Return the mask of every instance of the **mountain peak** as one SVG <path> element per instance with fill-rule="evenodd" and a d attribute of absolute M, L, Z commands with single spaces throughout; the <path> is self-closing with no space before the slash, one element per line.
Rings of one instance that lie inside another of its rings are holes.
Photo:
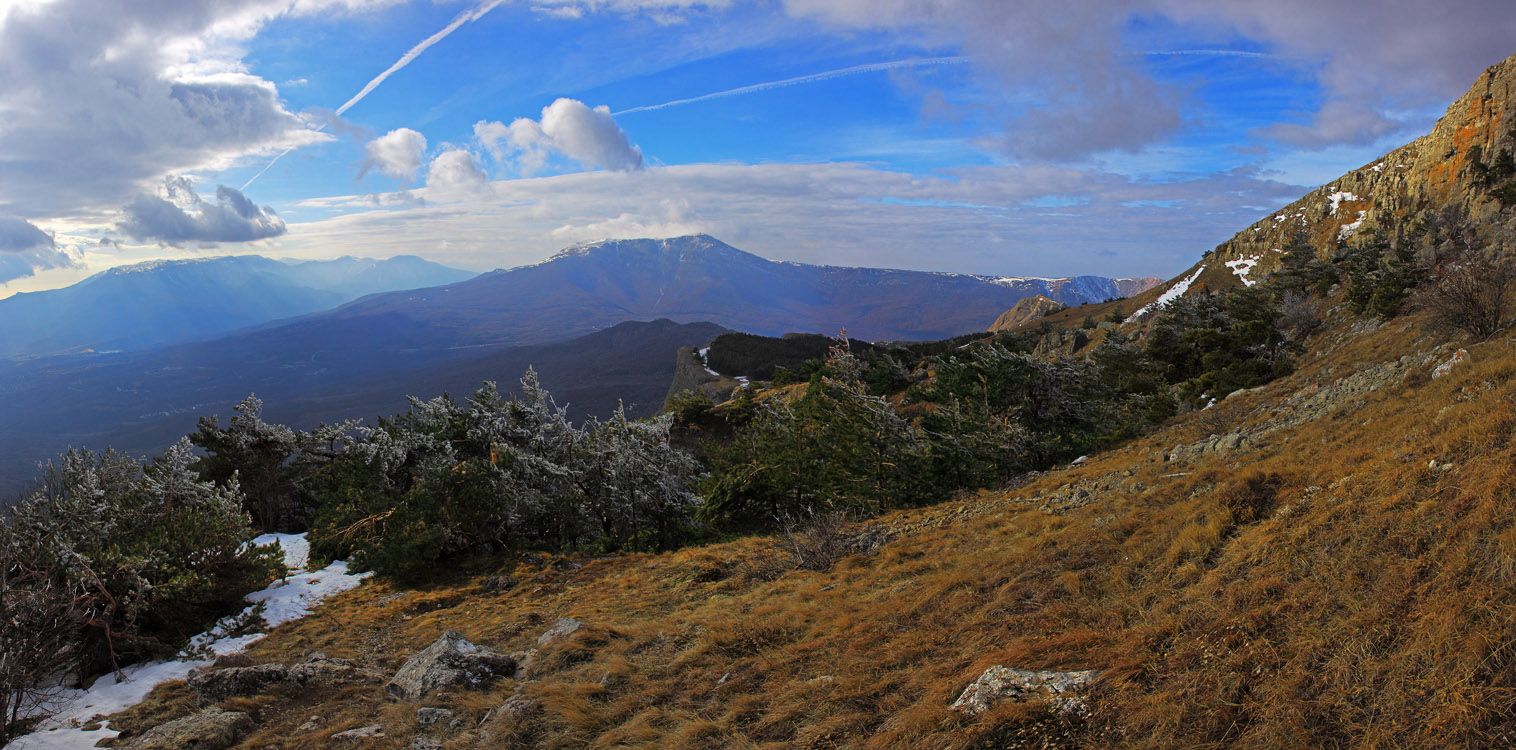
<path fill-rule="evenodd" d="M 719 254 L 741 256 L 750 255 L 706 234 L 696 234 L 662 239 L 613 239 L 582 242 L 568 247 L 549 257 L 545 262 L 574 257 L 591 257 L 615 254 L 664 255 L 676 254 L 687 257 L 693 254 Z"/>

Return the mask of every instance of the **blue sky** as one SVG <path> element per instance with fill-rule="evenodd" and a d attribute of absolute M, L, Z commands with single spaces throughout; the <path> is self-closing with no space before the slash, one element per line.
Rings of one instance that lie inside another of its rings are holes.
<path fill-rule="evenodd" d="M 595 239 L 708 232 L 742 248 L 775 259 L 1007 275 L 1172 275 L 1258 217 L 1423 132 L 1484 68 L 1516 52 L 1516 11 L 1491 0 L 1430 4 L 1388 0 L 1366 15 L 1358 3 L 1285 0 L 1263 3 L 1180 0 L 1004 3 L 1000 0 L 436 0 L 143 0 L 113 9 L 85 0 L 0 0 L 0 211 L 0 295 L 66 284 L 113 265 L 157 258 L 249 253 L 302 258 L 413 253 L 476 271 L 533 262 L 568 244 Z M 334 112 L 370 84 L 372 89 L 337 117 Z"/>

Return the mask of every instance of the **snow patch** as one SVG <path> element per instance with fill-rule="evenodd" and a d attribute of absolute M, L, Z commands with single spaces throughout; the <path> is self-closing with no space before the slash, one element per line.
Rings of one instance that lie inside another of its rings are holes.
<path fill-rule="evenodd" d="M 1250 287 L 1258 283 L 1248 278 L 1249 272 L 1258 264 L 1258 258 L 1245 258 L 1237 260 L 1228 261 L 1224 264 L 1242 281 L 1244 285 Z"/>
<path fill-rule="evenodd" d="M 1338 235 L 1338 239 L 1346 239 L 1352 236 L 1363 223 L 1366 211 L 1359 211 L 1356 220 L 1348 224 L 1343 225 L 1340 229 Z"/>
<path fill-rule="evenodd" d="M 1384 162 L 1382 161 L 1369 168 L 1374 172 L 1378 173 L 1382 172 L 1384 166 Z"/>
<path fill-rule="evenodd" d="M 1126 319 L 1131 320 L 1139 318 L 1148 312 L 1160 309 L 1164 307 L 1187 292 L 1190 287 L 1205 269 L 1206 265 L 1201 265 L 1190 277 L 1181 280 L 1161 295 L 1157 300 L 1144 306 Z"/>
<path fill-rule="evenodd" d="M 1345 200 L 1350 201 L 1357 201 L 1361 199 L 1352 192 L 1340 192 L 1332 192 L 1327 198 L 1330 204 L 1330 215 L 1336 215 L 1340 203 Z"/>
<path fill-rule="evenodd" d="M 213 662 L 191 656 L 209 654 L 218 656 L 240 652 L 265 636 L 263 632 L 230 637 L 227 633 L 258 613 L 270 628 L 304 617 L 326 598 L 356 587 L 372 573 L 351 574 L 346 561 L 338 561 L 318 571 L 308 571 L 309 543 L 305 534 L 266 534 L 252 540 L 253 544 L 279 543 L 291 575 L 245 597 L 250 605 L 239 614 L 225 618 L 209 631 L 191 639 L 189 647 L 174 660 L 133 665 L 123 669 L 120 675 L 107 674 L 85 690 L 58 689 L 48 707 L 53 714 L 37 731 L 17 738 L 5 746 L 6 750 L 69 750 L 95 747 L 100 740 L 117 737 L 118 732 L 110 729 L 106 721 L 90 731 L 80 729 L 95 717 L 117 713 L 141 702 L 157 684 L 186 678 L 191 669 L 207 666 Z"/>

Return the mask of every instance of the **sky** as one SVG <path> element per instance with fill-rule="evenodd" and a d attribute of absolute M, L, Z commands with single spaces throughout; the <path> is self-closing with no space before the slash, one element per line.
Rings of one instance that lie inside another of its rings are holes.
<path fill-rule="evenodd" d="M 412 254 L 478 272 L 532 263 L 576 242 L 709 233 L 739 248 L 777 260 L 1000 275 L 1171 276 L 1244 227 L 1304 193 L 1425 132 L 1482 70 L 1516 52 L 1516 10 L 1505 0 L 1347 2 L 1339 0 L 491 0 L 0 0 L 0 296 L 67 285 L 112 266 L 157 259 L 249 254 L 299 259 Z"/>

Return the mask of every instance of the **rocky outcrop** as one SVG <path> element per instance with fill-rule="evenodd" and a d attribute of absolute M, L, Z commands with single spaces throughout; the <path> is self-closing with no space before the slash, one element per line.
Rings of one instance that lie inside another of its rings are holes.
<path fill-rule="evenodd" d="M 221 750 L 237 743 L 254 725 L 252 718 L 246 713 L 227 711 L 217 708 L 210 709 L 160 725 L 125 743 L 117 746 L 122 750 Z"/>
<path fill-rule="evenodd" d="M 224 668 L 212 671 L 195 670 L 188 675 L 187 684 L 202 706 L 218 702 L 229 697 L 251 695 L 262 692 L 271 685 L 284 682 L 288 677 L 288 669 L 282 664 L 271 663 L 252 666 Z"/>
<path fill-rule="evenodd" d="M 1041 294 L 1019 300 L 1013 307 L 1000 315 L 988 330 L 992 333 L 1013 330 L 1047 315 L 1068 308 L 1066 306 Z"/>
<path fill-rule="evenodd" d="M 371 684 L 384 681 L 379 673 L 359 667 L 349 660 L 328 657 L 320 653 L 314 653 L 298 664 L 289 667 L 275 662 L 244 667 L 231 667 L 215 670 L 194 670 L 188 677 L 188 686 L 203 706 L 231 697 L 253 695 L 265 692 L 271 686 L 282 684 L 315 687 L 349 684 Z"/>
<path fill-rule="evenodd" d="M 456 631 L 448 630 L 435 642 L 409 659 L 386 686 L 387 692 L 394 698 L 411 701 L 419 700 L 434 691 L 446 687 L 480 688 L 498 678 L 512 676 L 517 669 L 515 660 L 492 649 L 473 644 Z"/>
<path fill-rule="evenodd" d="M 1284 250 L 1297 232 L 1304 231 L 1319 255 L 1331 252 L 1340 239 L 1355 243 L 1378 221 L 1403 222 L 1428 210 L 1456 207 L 1477 224 L 1488 224 L 1497 218 L 1502 206 L 1493 191 L 1516 182 L 1516 177 L 1504 175 L 1494 166 L 1502 151 L 1516 152 L 1516 56 L 1487 69 L 1467 92 L 1450 106 L 1430 133 L 1322 186 L 1250 226 L 1214 249 L 1206 260 L 1181 274 L 1183 278 L 1200 269 L 1197 285 L 1214 289 L 1260 282 L 1280 267 Z"/>
<path fill-rule="evenodd" d="M 997 665 L 989 668 L 973 683 L 969 685 L 952 705 L 953 709 L 971 715 L 977 715 L 1004 701 L 1042 700 L 1050 704 L 1060 714 L 1082 714 L 1088 709 L 1083 694 L 1093 683 L 1099 672 L 1093 670 L 1064 672 L 1020 670 Z"/>
<path fill-rule="evenodd" d="M 666 398 L 665 404 L 674 397 L 687 391 L 701 393 L 715 403 L 725 402 L 741 383 L 736 379 L 715 374 L 708 369 L 698 350 L 691 347 L 681 347 L 676 355 L 675 374 Z"/>
<path fill-rule="evenodd" d="M 571 618 L 560 618 L 553 626 L 539 636 L 537 640 L 537 648 L 542 649 L 561 639 L 567 638 L 589 626 L 585 622 Z"/>
<path fill-rule="evenodd" d="M 329 739 L 337 744 L 360 745 L 367 744 L 372 740 L 377 740 L 386 738 L 381 725 L 372 725 L 334 733 Z"/>

